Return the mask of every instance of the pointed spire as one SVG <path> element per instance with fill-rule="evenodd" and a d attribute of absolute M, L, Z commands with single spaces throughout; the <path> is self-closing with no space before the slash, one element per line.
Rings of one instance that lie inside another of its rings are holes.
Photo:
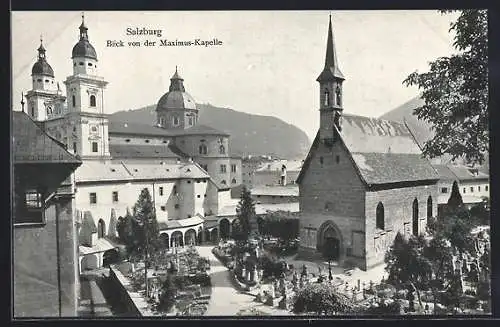
<path fill-rule="evenodd" d="M 84 13 L 83 11 L 81 16 L 82 18 L 82 22 L 79 28 L 80 30 L 80 39 L 88 40 L 88 29 L 85 25 L 84 17 Z"/>
<path fill-rule="evenodd" d="M 334 78 L 344 79 L 343 75 L 339 68 L 338 60 L 336 52 L 333 34 L 332 22 L 331 17 L 331 12 L 329 18 L 329 25 L 327 41 L 327 45 L 324 70 L 323 71 L 318 79 L 322 79 L 322 80 Z"/>
<path fill-rule="evenodd" d="M 41 34 L 40 36 L 40 45 L 38 49 L 37 49 L 39 54 L 38 55 L 39 60 L 41 59 L 45 59 L 45 56 L 46 50 L 43 45 L 43 38 Z"/>

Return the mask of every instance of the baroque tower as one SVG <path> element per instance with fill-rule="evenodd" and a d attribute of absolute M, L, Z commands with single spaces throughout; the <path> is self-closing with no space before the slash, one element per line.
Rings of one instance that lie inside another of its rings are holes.
<path fill-rule="evenodd" d="M 55 81 L 54 71 L 47 61 L 46 56 L 46 49 L 44 48 L 42 39 L 40 39 L 40 45 L 38 49 L 38 58 L 32 68 L 32 90 L 28 91 L 26 95 L 28 107 L 27 114 L 33 119 L 37 121 L 44 121 L 57 112 L 62 112 L 62 110 L 65 98 L 61 93 Z"/>
<path fill-rule="evenodd" d="M 96 51 L 89 41 L 88 30 L 84 22 L 84 17 L 82 14 L 82 22 L 79 28 L 79 40 L 72 49 L 73 75 L 67 77 L 65 82 L 68 101 L 68 122 L 72 129 L 72 140 L 68 142 L 68 148 L 85 159 L 106 159 L 110 157 L 109 149 L 108 130 L 108 120 L 107 116 L 104 112 L 104 90 L 108 82 L 102 77 L 98 76 L 97 65 L 98 61 Z"/>
<path fill-rule="evenodd" d="M 332 28 L 331 16 L 330 14 L 325 63 L 323 70 L 316 80 L 320 85 L 320 140 L 327 145 L 333 144 L 334 138 L 334 124 L 341 131 L 341 117 L 343 109 L 342 88 L 342 84 L 345 79 L 339 68 L 338 60 L 335 47 Z"/>

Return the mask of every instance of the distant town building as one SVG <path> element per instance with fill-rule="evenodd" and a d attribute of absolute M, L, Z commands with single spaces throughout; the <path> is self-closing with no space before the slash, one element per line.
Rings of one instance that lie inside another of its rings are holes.
<path fill-rule="evenodd" d="M 438 203 L 440 208 L 446 205 L 451 195 L 452 186 L 456 181 L 463 201 L 466 206 L 470 207 L 483 201 L 483 198 L 490 198 L 489 181 L 489 175 L 475 168 L 468 167 L 460 164 L 453 164 L 443 165 L 435 164 L 433 166 L 439 174 L 440 177 L 438 185 L 439 192 Z"/>
<path fill-rule="evenodd" d="M 290 185 L 282 186 L 257 186 L 251 189 L 251 195 L 253 200 L 258 204 L 269 204 L 292 203 L 298 203 L 299 199 L 299 187 L 295 184 Z"/>
<path fill-rule="evenodd" d="M 74 197 L 75 189 L 73 172 L 82 162 L 66 150 L 63 145 L 49 136 L 24 112 L 13 112 L 13 191 L 13 205 L 12 209 L 13 227 L 13 309 L 14 317 L 67 317 L 76 316 L 78 292 L 78 244 Z"/>
<path fill-rule="evenodd" d="M 334 44 L 332 25 L 330 20 L 324 69 L 317 79 L 320 87 L 320 127 L 298 177 L 300 212 L 300 240 L 299 255 L 305 258 L 319 258 L 328 256 L 341 264 L 348 263 L 365 270 L 384 262 L 385 253 L 392 244 L 397 232 L 408 235 L 417 235 L 425 231 L 427 219 L 437 214 L 437 183 L 439 176 L 428 161 L 422 157 L 422 153 L 408 127 L 403 124 L 379 119 L 343 114 L 343 82 L 345 78 L 340 70 Z"/>

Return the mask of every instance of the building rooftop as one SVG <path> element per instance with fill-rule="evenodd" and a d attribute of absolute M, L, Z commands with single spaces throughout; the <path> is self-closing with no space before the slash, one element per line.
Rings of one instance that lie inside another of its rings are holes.
<path fill-rule="evenodd" d="M 384 184 L 409 181 L 438 180 L 439 176 L 428 160 L 423 157 L 420 149 L 410 131 L 404 124 L 380 119 L 350 115 L 343 115 L 341 132 L 335 127 L 336 134 L 340 135 L 340 140 L 344 143 L 361 178 L 367 184 Z M 319 144 L 319 132 L 318 132 L 298 178 L 299 183 L 315 149 Z"/>
<path fill-rule="evenodd" d="M 260 167 L 256 170 L 256 172 L 277 171 L 281 171 L 282 167 L 285 166 L 287 171 L 300 171 L 303 162 L 302 161 L 292 160 L 275 160 L 271 162 L 263 162 Z"/>
<path fill-rule="evenodd" d="M 170 137 L 188 135 L 214 135 L 229 136 L 229 134 L 218 130 L 209 126 L 203 125 L 198 125 L 185 129 L 167 129 L 157 126 L 147 124 L 123 122 L 109 122 L 109 135 L 116 134 L 147 136 L 159 136 Z"/>
<path fill-rule="evenodd" d="M 449 170 L 451 170 L 456 177 L 461 181 L 487 180 L 489 179 L 489 174 L 485 174 L 487 173 L 481 171 L 476 168 L 472 168 L 462 165 L 456 165 L 450 164 L 452 165 L 448 165 Z"/>
<path fill-rule="evenodd" d="M 255 186 L 255 187 L 251 189 L 251 194 L 254 195 L 277 196 L 299 196 L 299 189 L 298 185 L 289 185 L 285 186 Z"/>
<path fill-rule="evenodd" d="M 109 147 L 110 153 L 113 159 L 119 159 L 142 158 L 175 158 L 184 157 L 177 153 L 177 148 L 173 149 L 171 145 L 149 145 L 115 144 L 110 144 Z"/>
<path fill-rule="evenodd" d="M 447 165 L 438 164 L 434 164 L 433 166 L 438 173 L 440 178 L 440 180 L 447 181 L 454 181 L 458 179 L 456 175 L 451 171 Z"/>
<path fill-rule="evenodd" d="M 255 204 L 255 210 L 256 214 L 260 215 L 264 214 L 268 212 L 277 211 L 282 211 L 299 212 L 299 204 L 297 201 L 292 203 L 267 204 Z M 236 212 L 237 204 L 233 204 L 231 205 L 227 205 L 219 209 L 217 216 L 236 216 L 237 214 Z"/>
<path fill-rule="evenodd" d="M 76 182 L 90 182 L 113 181 L 121 181 L 148 180 L 156 180 L 190 178 L 211 178 L 208 174 L 201 169 L 194 163 L 168 164 L 147 164 L 121 163 L 94 161 L 86 160 L 82 165 L 75 173 Z"/>
<path fill-rule="evenodd" d="M 47 163 L 65 163 L 69 164 L 80 165 L 81 161 L 75 156 L 66 150 L 63 144 L 53 138 L 43 131 L 25 112 L 13 111 L 12 131 L 13 131 L 12 139 L 13 145 L 13 160 L 15 164 L 24 163 L 34 163 L 38 164 Z"/>

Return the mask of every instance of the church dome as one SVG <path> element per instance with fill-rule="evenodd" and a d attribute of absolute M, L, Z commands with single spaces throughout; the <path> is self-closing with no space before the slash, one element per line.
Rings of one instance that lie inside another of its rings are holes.
<path fill-rule="evenodd" d="M 33 65 L 32 70 L 32 75 L 43 75 L 47 76 L 54 77 L 54 72 L 51 66 L 50 66 L 46 60 L 45 53 L 46 51 L 42 44 L 41 44 L 38 50 L 39 53 L 37 62 Z"/>
<path fill-rule="evenodd" d="M 194 99 L 190 94 L 186 92 L 183 83 L 183 78 L 178 75 L 177 68 L 175 74 L 172 76 L 169 91 L 162 96 L 158 102 L 156 110 L 159 111 L 163 110 L 176 109 L 191 109 L 196 110 L 197 108 L 196 103 Z"/>
<path fill-rule="evenodd" d="M 32 70 L 32 75 L 43 75 L 47 76 L 54 77 L 54 72 L 52 68 L 47 62 L 46 60 L 39 60 L 33 65 Z"/>
<path fill-rule="evenodd" d="M 97 60 L 97 57 L 96 52 L 94 48 L 90 43 L 88 40 L 82 39 L 73 47 L 72 54 L 72 58 L 79 57 L 84 57 L 93 59 Z"/>

